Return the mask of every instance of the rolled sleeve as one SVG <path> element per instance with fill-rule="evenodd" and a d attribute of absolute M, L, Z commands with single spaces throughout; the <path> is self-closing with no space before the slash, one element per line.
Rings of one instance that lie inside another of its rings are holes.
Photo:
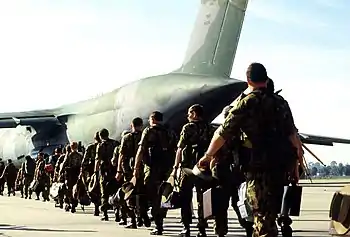
<path fill-rule="evenodd" d="M 179 148 L 184 149 L 189 142 L 190 134 L 190 126 L 191 125 L 188 124 L 184 125 L 180 134 L 180 138 L 178 143 L 177 146 Z"/>
<path fill-rule="evenodd" d="M 149 133 L 150 129 L 149 131 L 149 128 L 145 128 L 142 133 L 140 141 L 138 144 L 140 146 L 138 147 L 143 149 L 148 147 Z"/>
<path fill-rule="evenodd" d="M 243 99 L 238 103 L 236 107 L 233 107 L 230 111 L 223 124 L 217 129 L 216 134 L 220 135 L 224 140 L 226 140 L 230 139 L 240 133 L 239 132 L 239 131 L 242 127 L 243 122 L 244 122 L 247 117 L 247 107 L 249 98 L 247 95 L 247 97 Z"/>

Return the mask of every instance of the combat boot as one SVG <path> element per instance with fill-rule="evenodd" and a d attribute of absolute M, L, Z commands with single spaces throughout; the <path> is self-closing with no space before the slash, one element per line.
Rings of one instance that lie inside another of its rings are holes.
<path fill-rule="evenodd" d="M 102 216 L 101 221 L 108 221 L 109 219 L 107 211 L 104 211 L 103 214 L 103 218 Z"/>
<path fill-rule="evenodd" d="M 155 218 L 155 222 L 156 226 L 150 233 L 150 235 L 162 235 L 163 233 L 163 220 L 160 220 Z"/>
<path fill-rule="evenodd" d="M 181 237 L 190 237 L 191 236 L 190 233 L 190 227 L 188 226 L 189 227 L 184 227 L 183 229 L 178 236 Z"/>
<path fill-rule="evenodd" d="M 127 220 L 124 216 L 118 224 L 121 225 L 127 225 Z"/>
<path fill-rule="evenodd" d="M 199 232 L 197 233 L 197 237 L 207 237 L 207 235 L 205 229 L 206 228 L 201 227 L 200 229 L 199 227 Z"/>
<path fill-rule="evenodd" d="M 283 237 L 292 237 L 293 231 L 291 227 L 292 226 L 282 226 L 281 229 L 281 233 Z"/>
<path fill-rule="evenodd" d="M 99 208 L 100 207 L 96 206 L 95 205 L 94 216 L 99 216 L 100 213 Z"/>
<path fill-rule="evenodd" d="M 125 228 L 132 229 L 137 229 L 136 219 L 134 218 L 133 217 L 130 224 L 129 222 L 129 224 L 125 226 Z"/>

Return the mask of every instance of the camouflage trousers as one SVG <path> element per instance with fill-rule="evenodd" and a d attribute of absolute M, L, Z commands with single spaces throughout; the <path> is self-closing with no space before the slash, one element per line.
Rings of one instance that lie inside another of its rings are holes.
<path fill-rule="evenodd" d="M 25 174 L 23 182 L 24 184 L 23 190 L 24 188 L 24 193 L 25 197 L 29 197 L 28 196 L 29 187 L 34 178 L 33 175 L 31 175 Z M 31 196 L 31 193 L 29 193 L 29 196 Z"/>
<path fill-rule="evenodd" d="M 156 228 L 162 229 L 163 227 L 163 220 L 166 216 L 167 214 L 167 210 L 160 207 L 161 201 L 161 196 L 159 193 L 159 188 L 162 182 L 166 180 L 169 177 L 171 170 L 167 171 L 165 171 L 159 167 L 156 166 L 152 167 L 145 165 L 144 168 L 144 186 L 148 203 L 151 203 L 152 208 L 151 213 L 153 218 L 156 226 Z"/>
<path fill-rule="evenodd" d="M 285 175 L 283 174 L 272 173 L 262 172 L 257 172 L 251 173 L 247 173 L 247 199 L 249 203 L 252 208 L 254 217 L 254 224 L 253 237 L 278 237 L 278 231 L 276 223 L 277 216 L 280 211 L 284 185 Z"/>

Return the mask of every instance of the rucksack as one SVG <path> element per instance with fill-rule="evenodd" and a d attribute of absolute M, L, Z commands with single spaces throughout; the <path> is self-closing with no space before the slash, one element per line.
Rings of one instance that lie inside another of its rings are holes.
<path fill-rule="evenodd" d="M 297 158 L 296 150 L 289 139 L 291 126 L 293 121 L 291 116 L 292 116 L 287 102 L 283 98 L 282 96 L 274 94 L 269 94 L 262 91 L 252 91 L 258 97 L 258 103 L 252 112 L 252 115 L 256 124 L 257 131 L 254 131 L 255 137 L 248 137 L 253 147 L 251 150 L 249 165 L 251 169 L 257 169 L 266 170 L 277 169 L 281 171 L 287 170 Z"/>
<path fill-rule="evenodd" d="M 197 122 L 192 122 L 191 121 L 190 126 L 195 126 L 197 131 L 198 136 L 197 141 L 199 141 L 195 144 L 187 144 L 184 150 L 183 151 L 183 160 L 182 162 L 184 166 L 193 168 L 192 167 L 199 161 L 199 159 L 203 157 L 205 152 L 208 147 L 209 146 L 211 137 L 212 129 L 208 124 L 204 123 L 203 122 L 204 126 L 200 126 Z"/>
<path fill-rule="evenodd" d="M 153 167 L 155 167 L 154 166 L 166 169 L 169 168 L 170 161 L 170 151 L 171 153 L 170 145 L 171 139 L 169 131 L 165 128 L 161 127 L 153 127 L 149 129 L 154 129 L 155 136 L 156 138 L 155 142 L 152 146 L 148 148 L 148 161 L 149 162 L 145 163 Z"/>

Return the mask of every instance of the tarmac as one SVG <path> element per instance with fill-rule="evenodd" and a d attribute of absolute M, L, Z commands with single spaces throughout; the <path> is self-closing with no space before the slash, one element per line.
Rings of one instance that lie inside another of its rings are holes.
<path fill-rule="evenodd" d="M 81 237 L 81 236 L 88 237 L 102 236 L 106 237 L 127 236 L 133 237 L 142 236 L 149 236 L 149 230 L 144 227 L 137 230 L 133 230 L 125 229 L 114 222 L 114 216 L 112 212 L 110 214 L 110 220 L 107 222 L 100 221 L 100 218 L 92 215 L 92 206 L 86 207 L 84 212 L 79 206 L 77 212 L 73 214 L 54 207 L 54 203 L 23 199 L 19 198 L 18 192 L 15 197 L 0 196 L 0 237 L 10 237 L 24 236 L 29 237 L 33 236 L 38 237 L 64 237 L 68 236 Z M 329 218 L 328 216 L 330 203 L 334 192 L 341 188 L 331 187 L 304 187 L 303 192 L 301 209 L 301 213 L 299 217 L 293 217 L 294 221 L 292 225 L 294 232 L 293 236 L 311 236 L 316 237 L 329 236 Z M 168 236 L 176 236 L 182 228 L 180 221 L 180 210 L 170 210 L 165 221 L 163 235 Z M 245 236 L 244 230 L 239 226 L 236 216 L 230 207 L 229 214 L 229 234 L 226 236 Z M 213 221 L 209 220 L 208 236 L 215 236 L 213 230 Z M 196 237 L 196 228 L 192 227 L 192 235 Z M 197 223 L 195 220 L 193 226 Z"/>

